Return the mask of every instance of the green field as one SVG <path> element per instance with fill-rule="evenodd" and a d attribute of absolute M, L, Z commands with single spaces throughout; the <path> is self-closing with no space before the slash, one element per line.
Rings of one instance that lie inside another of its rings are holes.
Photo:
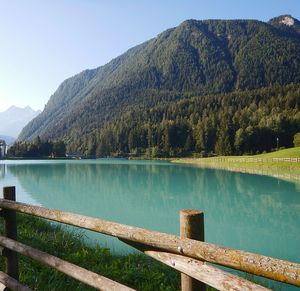
<path fill-rule="evenodd" d="M 220 169 L 224 169 L 232 171 L 274 176 L 281 178 L 300 181 L 300 159 L 300 147 L 294 147 L 296 148 L 291 148 L 263 154 L 248 156 L 223 156 L 203 158 L 181 158 L 172 160 L 172 162 L 181 163 L 187 163 L 194 164 L 200 167 L 207 167 Z"/>
<path fill-rule="evenodd" d="M 270 158 L 300 158 L 300 147 L 293 147 L 295 148 L 290 148 L 277 151 L 269 153 L 259 154 L 261 155 L 250 156 L 253 157 Z"/>

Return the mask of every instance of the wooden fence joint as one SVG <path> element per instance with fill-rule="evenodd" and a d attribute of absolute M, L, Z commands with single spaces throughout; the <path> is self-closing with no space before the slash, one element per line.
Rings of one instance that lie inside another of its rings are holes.
<path fill-rule="evenodd" d="M 204 213 L 201 211 L 185 209 L 180 211 L 180 234 L 181 238 L 188 238 L 200 241 L 204 241 Z M 181 291 L 206 291 L 206 285 L 183 273 L 181 275 Z M 180 253 L 184 253 L 183 247 L 179 246 L 177 251 Z"/>

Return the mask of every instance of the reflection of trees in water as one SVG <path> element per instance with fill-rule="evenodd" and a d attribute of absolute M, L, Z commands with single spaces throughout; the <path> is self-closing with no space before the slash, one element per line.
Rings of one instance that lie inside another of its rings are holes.
<path fill-rule="evenodd" d="M 6 169 L 6 164 L 0 164 L 0 179 L 4 179 L 5 178 L 7 167 Z"/>
<path fill-rule="evenodd" d="M 108 163 L 86 162 L 73 162 L 9 166 L 9 170 L 15 174 L 26 191 L 31 194 L 35 200 L 43 205 L 130 224 L 173 233 L 178 232 L 178 210 L 185 208 L 199 209 L 205 211 L 207 238 L 219 243 L 240 247 L 240 245 L 254 249 L 264 240 L 277 243 L 266 246 L 267 251 L 273 248 L 277 252 L 287 244 L 286 240 L 300 241 L 298 230 L 299 223 L 300 197 L 294 184 L 282 181 L 278 183 L 276 179 L 270 177 L 228 172 L 219 170 L 200 169 L 191 167 L 168 164 L 126 163 Z"/>
<path fill-rule="evenodd" d="M 211 197 L 210 203 L 220 206 L 215 214 L 218 218 L 213 218 L 216 223 L 214 231 L 219 234 L 217 241 L 222 240 L 225 232 L 227 235 L 228 245 L 254 251 L 261 249 L 261 252 L 267 254 L 288 259 L 295 261 L 300 260 L 300 256 L 297 250 L 300 239 L 298 228 L 300 224 L 300 194 L 297 192 L 295 184 L 282 181 L 269 177 L 215 170 L 216 183 L 208 188 L 207 191 L 211 190 L 214 186 L 218 195 Z M 218 203 L 213 199 L 220 199 L 219 205 Z"/>

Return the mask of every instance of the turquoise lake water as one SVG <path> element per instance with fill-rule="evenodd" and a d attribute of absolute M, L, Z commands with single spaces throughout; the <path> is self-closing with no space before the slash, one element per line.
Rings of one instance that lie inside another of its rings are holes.
<path fill-rule="evenodd" d="M 18 201 L 64 210 L 172 234 L 179 234 L 179 211 L 185 208 L 203 210 L 205 217 L 205 241 L 220 245 L 239 249 L 300 263 L 300 184 L 285 181 L 271 177 L 231 172 L 220 170 L 198 168 L 190 165 L 179 165 L 166 162 L 146 161 L 135 161 L 103 159 L 104 160 L 54 161 L 0 161 L 0 187 L 16 185 Z M 115 239 L 92 233 L 86 231 L 86 240 L 92 244 L 96 242 L 108 247 L 115 253 L 127 253 L 132 249 Z M 292 289 L 284 285 L 279 290 Z"/>

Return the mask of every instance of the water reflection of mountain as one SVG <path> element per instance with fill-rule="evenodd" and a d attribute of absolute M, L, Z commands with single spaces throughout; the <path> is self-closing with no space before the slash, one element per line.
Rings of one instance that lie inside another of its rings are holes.
<path fill-rule="evenodd" d="M 224 245 L 245 249 L 295 261 L 300 261 L 298 250 L 300 242 L 299 228 L 300 222 L 300 195 L 297 191 L 294 184 L 282 181 L 269 177 L 235 173 L 217 170 L 201 169 L 185 166 L 160 163 L 132 162 L 112 162 L 108 163 L 83 161 L 81 162 L 70 162 L 17 165 L 9 165 L 8 170 L 16 176 L 25 190 L 39 203 L 46 206 L 61 209 L 129 224 L 171 233 L 178 233 L 179 226 L 178 217 L 178 210 L 185 208 L 201 209 L 205 211 L 206 221 L 206 237 L 208 241 Z"/>

